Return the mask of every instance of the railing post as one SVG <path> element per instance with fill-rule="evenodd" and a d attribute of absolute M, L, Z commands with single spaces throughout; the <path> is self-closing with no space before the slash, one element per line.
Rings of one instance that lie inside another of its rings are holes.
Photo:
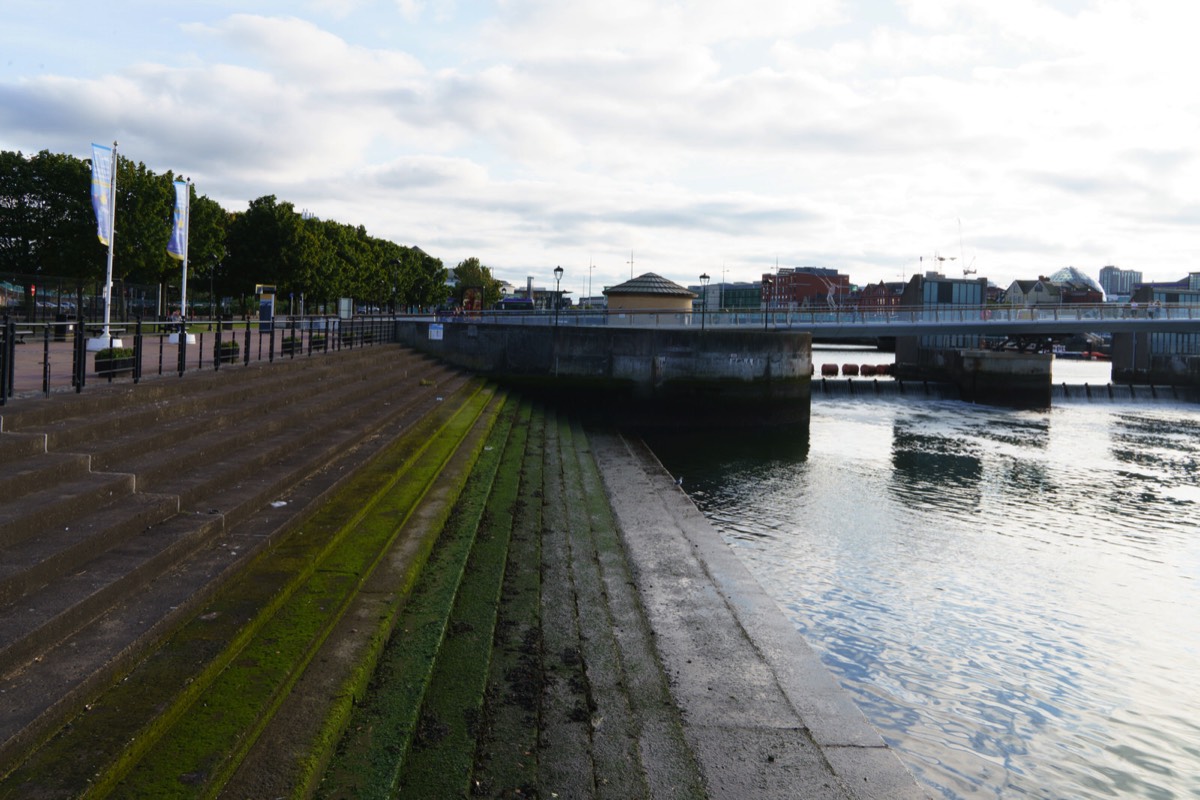
<path fill-rule="evenodd" d="M 12 381 L 15 375 L 13 367 L 13 361 L 15 356 L 14 347 L 15 328 L 8 314 L 4 314 L 3 322 L 4 334 L 0 349 L 0 406 L 5 405 L 10 394 Z"/>
<path fill-rule="evenodd" d="M 133 382 L 136 384 L 140 382 L 142 370 L 143 341 L 142 330 L 142 320 L 139 314 L 135 324 L 134 347 Z"/>
<path fill-rule="evenodd" d="M 223 360 L 222 337 L 223 322 L 218 316 L 214 342 L 214 371 L 219 371 L 221 361 Z"/>
<path fill-rule="evenodd" d="M 179 325 L 178 351 L 177 366 L 179 376 L 182 377 L 186 368 L 186 361 L 187 339 L 186 320 L 181 319 Z"/>
<path fill-rule="evenodd" d="M 50 351 L 51 331 L 49 325 L 44 328 L 43 343 L 43 380 L 42 387 L 44 396 L 49 397 L 50 391 L 50 378 L 51 372 Z"/>
<path fill-rule="evenodd" d="M 76 389 L 77 393 L 81 392 L 84 386 L 86 371 L 86 336 L 84 315 L 81 306 L 75 330 L 75 337 L 73 345 L 72 376 L 72 384 Z"/>

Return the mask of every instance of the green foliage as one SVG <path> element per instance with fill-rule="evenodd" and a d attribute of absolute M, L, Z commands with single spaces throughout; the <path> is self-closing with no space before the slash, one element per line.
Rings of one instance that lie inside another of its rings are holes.
<path fill-rule="evenodd" d="M 23 273 L 41 272 L 69 277 L 88 276 L 93 269 L 104 267 L 103 253 L 98 249 L 88 190 L 91 169 L 86 162 L 69 156 L 42 152 L 28 159 L 20 153 L 0 151 L 0 271 Z"/>
<path fill-rule="evenodd" d="M 281 299 L 304 297 L 307 310 L 331 306 L 340 296 L 399 310 L 436 306 L 448 298 L 447 271 L 441 262 L 416 247 L 407 247 L 370 236 L 365 228 L 303 216 L 291 204 L 267 195 L 251 201 L 245 211 L 232 214 L 191 187 L 188 256 L 189 278 L 225 297 L 252 297 L 256 284 L 274 284 Z M 46 274 L 90 280 L 103 278 L 106 262 L 105 248 L 98 242 L 90 197 L 90 161 L 44 151 L 30 159 L 19 152 L 0 151 L 0 272 Z M 156 174 L 142 164 L 118 156 L 114 280 L 178 285 L 180 264 L 166 253 L 174 205 L 174 173 Z"/>
<path fill-rule="evenodd" d="M 133 358 L 134 354 L 133 348 L 122 347 L 118 348 L 105 348 L 95 352 L 95 358 L 97 361 L 108 360 Z"/>
<path fill-rule="evenodd" d="M 499 280 L 493 277 L 490 268 L 482 265 L 478 258 L 473 257 L 460 262 L 453 270 L 457 285 L 455 292 L 455 299 L 462 306 L 465 293 L 470 289 L 482 290 L 482 304 L 484 308 L 489 308 L 495 305 L 502 297 Z"/>

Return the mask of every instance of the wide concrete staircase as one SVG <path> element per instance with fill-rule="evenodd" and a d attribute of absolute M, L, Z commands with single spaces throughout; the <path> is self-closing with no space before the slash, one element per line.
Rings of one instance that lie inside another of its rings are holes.
<path fill-rule="evenodd" d="M 272 547 L 295 536 L 346 482 L 388 447 L 421 448 L 466 406 L 478 417 L 481 383 L 397 345 L 378 346 L 127 384 L 91 387 L 84 393 L 16 402 L 3 409 L 0 427 L 0 774 L 9 776 L 1 793 L 7 796 L 77 796 L 82 788 L 75 775 L 58 788 L 22 786 L 14 770 L 73 724 L 114 681 L 122 680 L 172 633 Z M 195 676 L 181 675 L 170 679 L 191 685 Z M 441 470 L 429 468 L 425 477 L 434 480 Z M 196 671 L 216 668 L 196 662 Z"/>
<path fill-rule="evenodd" d="M 576 422 L 398 348 L 382 345 L 335 358 L 309 358 L 57 397 L 5 409 L 0 437 L 0 587 L 0 798 L 133 797 L 699 797 L 706 793 L 662 670 L 587 436 Z"/>

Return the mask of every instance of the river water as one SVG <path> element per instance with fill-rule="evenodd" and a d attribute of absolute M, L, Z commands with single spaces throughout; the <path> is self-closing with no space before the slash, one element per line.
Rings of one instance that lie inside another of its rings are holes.
<path fill-rule="evenodd" d="M 661 437 L 650 441 L 655 450 L 895 750 L 935 797 L 1200 798 L 1200 407 L 1162 402 L 1065 401 L 1046 412 L 1003 410 L 949 400 L 814 398 L 809 432 Z M 1058 362 L 1054 381 L 1103 385 L 1109 378 L 1105 364 Z M 855 353 L 859 363 L 880 363 L 876 353 Z"/>

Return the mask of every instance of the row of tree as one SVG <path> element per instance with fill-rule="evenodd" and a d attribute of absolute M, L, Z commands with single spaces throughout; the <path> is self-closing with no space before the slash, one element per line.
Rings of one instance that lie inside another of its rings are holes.
<path fill-rule="evenodd" d="M 434 307 L 451 300 L 462 303 L 462 293 L 469 287 L 480 288 L 492 302 L 499 298 L 498 283 L 476 257 L 458 264 L 453 287 L 442 261 L 419 249 L 370 236 L 363 226 L 353 226 L 299 214 L 292 204 L 268 195 L 252 201 L 244 212 L 229 212 L 191 187 L 188 258 L 189 301 L 197 291 L 220 298 L 252 298 L 257 284 L 274 284 L 280 297 L 304 298 L 307 311 L 332 310 L 337 298 L 352 297 L 359 303 L 394 310 Z M 19 152 L 0 151 L 0 273 L 67 280 L 80 287 L 104 281 L 107 249 L 99 242 L 90 198 L 91 160 L 43 151 L 27 158 Z M 118 156 L 114 265 L 114 283 L 166 286 L 179 284 L 180 264 L 166 253 L 171 229 L 176 174 L 156 174 L 143 164 Z"/>

